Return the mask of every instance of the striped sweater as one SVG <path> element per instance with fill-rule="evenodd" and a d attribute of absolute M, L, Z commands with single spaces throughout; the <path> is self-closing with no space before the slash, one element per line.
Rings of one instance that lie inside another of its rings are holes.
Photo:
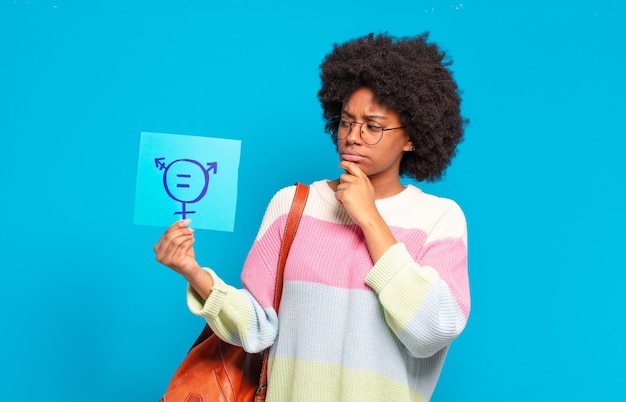
<path fill-rule="evenodd" d="M 260 351 L 271 345 L 267 402 L 332 401 L 429 401 L 436 386 L 449 346 L 465 327 L 470 308 L 467 262 L 467 239 L 465 218 L 459 206 L 451 200 L 428 195 L 410 184 L 398 195 L 376 201 L 376 206 L 398 241 L 374 265 L 360 229 L 336 200 L 327 182 L 323 179 L 312 184 L 303 216 L 286 264 L 283 293 L 278 317 L 272 306 L 278 253 L 287 215 L 296 186 L 284 187 L 271 200 L 241 274 L 243 290 L 226 285 L 211 269 L 207 269 L 214 279 L 214 290 L 204 303 L 190 287 L 187 292 L 188 306 L 193 313 L 204 317 L 218 336 L 251 352 Z"/>

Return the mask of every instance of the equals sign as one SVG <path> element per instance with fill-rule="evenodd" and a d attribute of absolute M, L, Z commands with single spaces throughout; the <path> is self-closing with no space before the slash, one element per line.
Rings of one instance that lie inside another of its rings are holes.
<path fill-rule="evenodd" d="M 188 188 L 190 187 L 189 184 L 177 184 L 177 188 Z M 188 178 L 192 177 L 191 176 L 190 174 L 177 174 L 177 177 Z"/>

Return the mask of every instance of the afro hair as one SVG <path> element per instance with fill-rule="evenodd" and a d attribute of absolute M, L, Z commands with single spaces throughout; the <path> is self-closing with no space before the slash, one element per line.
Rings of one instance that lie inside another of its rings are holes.
<path fill-rule="evenodd" d="M 320 66 L 321 88 L 317 94 L 322 107 L 326 132 L 332 135 L 337 116 L 341 115 L 343 105 L 358 88 L 367 87 L 371 89 L 377 102 L 399 113 L 401 122 L 415 147 L 415 151 L 405 153 L 400 164 L 400 175 L 414 178 L 418 181 L 438 181 L 455 155 L 457 145 L 462 141 L 464 128 L 469 121 L 461 116 L 460 107 L 461 100 L 460 92 L 449 68 L 452 62 L 436 44 L 428 42 L 428 32 L 415 37 L 396 38 L 385 33 L 376 35 L 371 33 L 341 44 L 335 44 L 332 52 L 326 56 Z M 333 135 L 333 142 L 337 145 L 337 138 Z"/>

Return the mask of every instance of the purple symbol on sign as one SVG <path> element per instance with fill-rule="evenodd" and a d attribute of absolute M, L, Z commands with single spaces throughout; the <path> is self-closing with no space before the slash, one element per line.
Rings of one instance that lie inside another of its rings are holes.
<path fill-rule="evenodd" d="M 196 211 L 191 211 L 187 210 L 187 204 L 191 204 L 200 201 L 205 195 L 207 191 L 209 183 L 209 173 L 211 170 L 217 175 L 217 162 L 211 162 L 206 164 L 207 168 L 197 161 L 189 159 L 179 159 L 172 162 L 166 166 L 164 162 L 164 158 L 155 158 L 156 167 L 160 170 L 164 170 L 163 177 L 163 186 L 169 197 L 174 200 L 182 203 L 182 210 L 173 213 L 176 215 L 182 215 L 182 219 L 186 219 L 187 215 L 196 213 Z"/>

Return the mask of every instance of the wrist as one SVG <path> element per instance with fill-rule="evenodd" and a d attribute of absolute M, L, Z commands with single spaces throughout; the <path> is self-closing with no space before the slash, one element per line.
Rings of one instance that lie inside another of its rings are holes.
<path fill-rule="evenodd" d="M 202 274 L 203 270 L 200 266 L 199 264 L 195 263 L 193 266 L 189 267 L 182 272 L 181 273 L 184 278 L 188 281 L 191 282 L 200 275 Z"/>
<path fill-rule="evenodd" d="M 213 280 L 210 274 L 198 265 L 188 272 L 188 273 L 183 275 L 184 277 L 190 285 L 198 294 L 203 300 L 206 300 L 211 292 L 213 285 Z"/>

